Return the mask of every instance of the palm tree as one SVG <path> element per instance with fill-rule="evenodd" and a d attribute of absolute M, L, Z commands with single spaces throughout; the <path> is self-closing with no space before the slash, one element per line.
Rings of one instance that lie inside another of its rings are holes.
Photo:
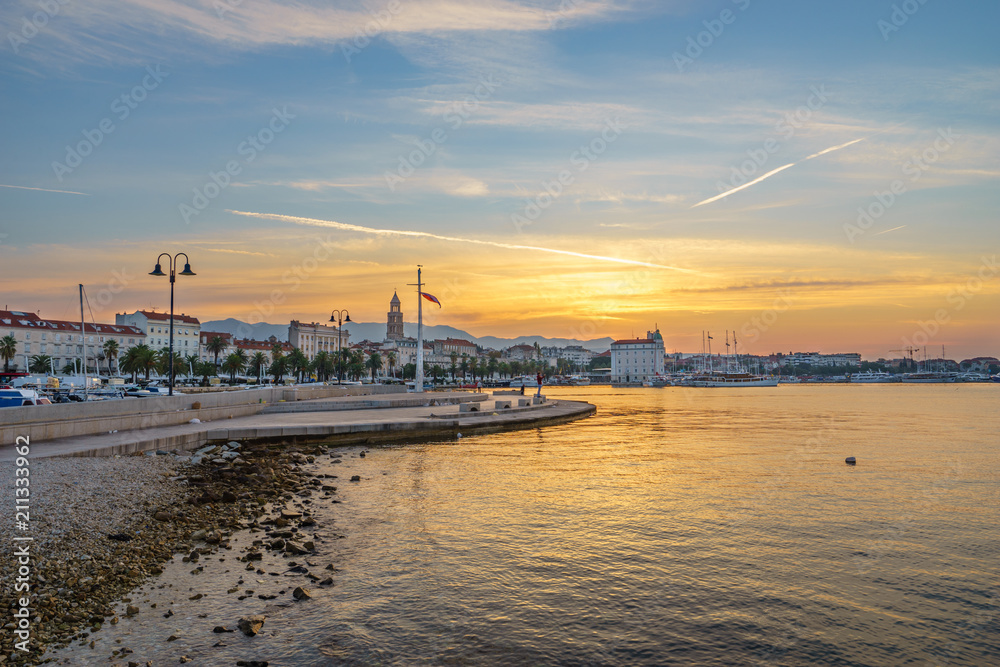
<path fill-rule="evenodd" d="M 209 386 L 209 377 L 217 375 L 216 367 L 212 363 L 200 361 L 193 365 L 195 374 L 202 377 L 201 386 Z"/>
<path fill-rule="evenodd" d="M 497 358 L 492 353 L 487 363 L 486 369 L 491 379 L 492 380 L 499 369 L 500 364 Z"/>
<path fill-rule="evenodd" d="M 213 336 L 206 345 L 206 350 L 214 355 L 215 361 L 215 365 L 218 369 L 219 363 L 219 356 L 226 346 L 225 340 L 220 336 Z"/>
<path fill-rule="evenodd" d="M 450 359 L 450 371 L 453 383 L 455 380 L 457 367 L 456 364 L 458 356 L 456 352 L 452 351 L 449 355 Z"/>
<path fill-rule="evenodd" d="M 303 373 L 309 369 L 309 360 L 301 350 L 296 346 L 288 356 L 289 370 L 295 374 L 298 382 L 302 382 L 303 377 Z"/>
<path fill-rule="evenodd" d="M 71 375 L 75 375 L 77 368 L 75 362 L 69 362 L 62 368 L 61 373 L 68 376 Z"/>
<path fill-rule="evenodd" d="M 434 384 L 436 384 L 443 373 L 443 370 L 438 364 L 433 364 L 430 369 Z"/>
<path fill-rule="evenodd" d="M 382 368 L 383 364 L 381 356 L 376 352 L 372 352 L 365 364 L 368 369 L 371 370 L 373 384 L 377 379 L 376 374 Z"/>
<path fill-rule="evenodd" d="M 273 376 L 275 384 L 281 381 L 282 378 L 289 368 L 289 364 L 288 357 L 279 354 L 274 357 L 268 371 Z"/>
<path fill-rule="evenodd" d="M 466 379 L 468 370 L 468 358 L 467 354 L 462 353 L 462 359 L 460 365 L 460 369 L 463 375 L 463 381 Z"/>
<path fill-rule="evenodd" d="M 260 384 L 262 380 L 262 374 L 264 370 L 268 365 L 267 356 L 261 351 L 256 351 L 249 361 L 249 370 L 256 374 L 258 384 Z"/>
<path fill-rule="evenodd" d="M 46 354 L 38 354 L 40 355 L 35 355 L 30 358 L 28 371 L 32 373 L 47 373 L 50 371 L 51 363 L 51 357 Z"/>
<path fill-rule="evenodd" d="M 228 355 L 223 363 L 223 370 L 230 372 L 230 384 L 235 384 L 236 380 L 236 374 L 243 371 L 246 366 L 246 360 L 245 353 L 240 354 L 244 350 L 239 350 Z"/>
<path fill-rule="evenodd" d="M 313 359 L 313 367 L 316 373 L 318 381 L 325 382 L 335 371 L 335 366 L 333 356 L 325 350 L 320 350 Z"/>
<path fill-rule="evenodd" d="M 507 362 L 500 362 L 498 369 L 500 378 L 506 377 L 510 377 L 511 373 L 511 365 Z"/>
<path fill-rule="evenodd" d="M 108 339 L 103 346 L 103 352 L 108 361 L 109 376 L 113 375 L 114 373 L 112 366 L 112 361 L 118 358 L 119 350 L 119 343 L 113 339 Z"/>
<path fill-rule="evenodd" d="M 386 362 L 390 372 L 390 376 L 394 377 L 394 368 L 396 364 L 397 358 L 395 352 L 389 351 L 386 356 Z"/>
<path fill-rule="evenodd" d="M 0 339 L 0 357 L 2 357 L 4 362 L 4 373 L 9 372 L 9 362 L 16 354 L 16 338 L 12 335 L 8 335 Z"/>
<path fill-rule="evenodd" d="M 350 362 L 348 368 L 348 375 L 357 381 L 365 374 L 366 364 L 364 353 L 360 350 L 353 350 L 350 355 Z"/>
<path fill-rule="evenodd" d="M 477 382 L 476 381 L 477 371 L 480 371 L 478 361 L 476 357 L 472 357 L 469 361 L 469 370 L 471 374 L 473 383 Z"/>

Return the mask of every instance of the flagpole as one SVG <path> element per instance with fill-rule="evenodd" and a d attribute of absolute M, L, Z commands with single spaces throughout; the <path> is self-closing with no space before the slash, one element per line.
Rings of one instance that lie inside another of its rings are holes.
<path fill-rule="evenodd" d="M 423 298 L 421 276 L 421 265 L 418 265 L 418 317 L 417 350 L 414 392 L 421 393 L 424 389 L 423 347 L 422 312 L 422 302 Z"/>

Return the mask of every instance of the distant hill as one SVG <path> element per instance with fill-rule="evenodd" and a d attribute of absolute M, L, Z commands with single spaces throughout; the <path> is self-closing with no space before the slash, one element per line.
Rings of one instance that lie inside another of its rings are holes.
<path fill-rule="evenodd" d="M 614 339 L 608 337 L 584 341 L 564 338 L 548 338 L 541 336 L 522 336 L 515 338 L 502 338 L 491 336 L 478 338 L 465 331 L 446 325 L 424 325 L 424 339 L 458 338 L 468 340 L 487 348 L 501 349 L 520 344 L 563 347 L 570 345 L 580 345 L 595 352 L 606 352 Z M 280 341 L 288 341 L 288 325 L 261 323 L 252 325 L 233 318 L 224 320 L 212 321 L 201 323 L 202 330 L 233 334 L 241 338 L 248 337 L 263 341 L 273 335 Z M 345 325 L 345 330 L 350 333 L 350 342 L 355 343 L 363 340 L 382 341 L 385 337 L 386 323 L 367 323 L 353 322 Z M 417 333 L 417 323 L 404 323 L 404 334 L 415 337 Z"/>
<path fill-rule="evenodd" d="M 242 338 L 250 338 L 258 340 L 265 340 L 273 335 L 280 341 L 288 341 L 288 324 L 281 325 L 277 324 L 261 323 L 252 325 L 233 318 L 222 320 L 205 322 L 201 323 L 201 330 L 230 334 Z"/>

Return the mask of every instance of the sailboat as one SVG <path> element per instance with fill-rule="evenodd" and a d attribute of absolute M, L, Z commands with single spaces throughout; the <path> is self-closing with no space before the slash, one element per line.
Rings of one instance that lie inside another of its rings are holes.
<path fill-rule="evenodd" d="M 778 385 L 778 378 L 765 376 L 752 373 L 741 364 L 736 349 L 736 334 L 733 330 L 733 347 L 735 364 L 729 354 L 729 331 L 726 335 L 726 370 L 720 371 L 710 370 L 706 373 L 697 374 L 683 379 L 678 384 L 695 387 L 770 387 Z M 709 334 L 708 340 L 713 340 Z"/>

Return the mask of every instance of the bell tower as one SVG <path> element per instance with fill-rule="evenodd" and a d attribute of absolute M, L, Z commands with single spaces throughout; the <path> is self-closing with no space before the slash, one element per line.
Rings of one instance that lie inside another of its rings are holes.
<path fill-rule="evenodd" d="M 386 340 L 401 340 L 404 336 L 403 315 L 401 311 L 401 303 L 395 291 L 390 304 L 390 310 L 387 314 L 387 329 Z"/>

